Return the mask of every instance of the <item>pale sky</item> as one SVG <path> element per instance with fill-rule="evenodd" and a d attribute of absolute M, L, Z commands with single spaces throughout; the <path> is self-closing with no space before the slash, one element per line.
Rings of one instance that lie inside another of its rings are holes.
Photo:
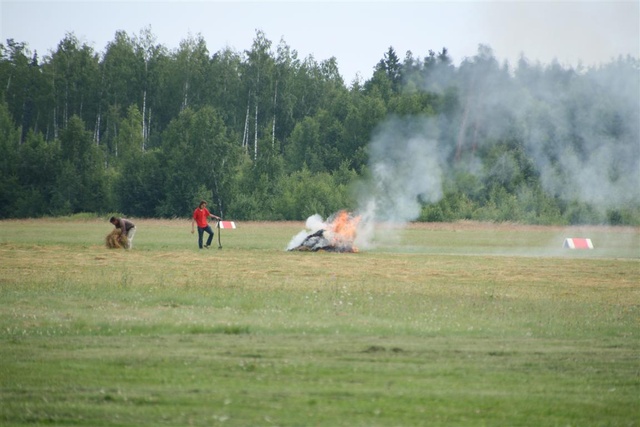
<path fill-rule="evenodd" d="M 0 39 L 3 44 L 8 38 L 27 43 L 31 51 L 37 50 L 40 57 L 48 54 L 70 32 L 102 54 L 118 30 L 125 30 L 130 36 L 139 35 L 142 29 L 150 26 L 159 43 L 172 50 L 179 46 L 180 41 L 192 36 L 202 35 L 211 54 L 227 47 L 239 52 L 250 49 L 257 30 L 262 30 L 271 42 L 273 52 L 282 38 L 303 59 L 311 54 L 318 62 L 336 56 L 339 69 L 348 85 L 358 73 L 363 80 L 371 77 L 373 68 L 391 45 L 401 60 L 409 49 L 415 57 L 424 58 L 430 50 L 439 51 L 446 46 L 455 64 L 476 54 L 479 44 L 489 45 L 500 62 L 508 61 L 514 67 L 522 54 L 532 62 L 549 63 L 556 58 L 564 66 L 597 65 L 622 55 L 640 56 L 640 1 L 587 0 L 533 1 L 510 0 L 426 1 L 290 1 L 142 0 L 123 1 L 103 0 L 0 0 Z"/>

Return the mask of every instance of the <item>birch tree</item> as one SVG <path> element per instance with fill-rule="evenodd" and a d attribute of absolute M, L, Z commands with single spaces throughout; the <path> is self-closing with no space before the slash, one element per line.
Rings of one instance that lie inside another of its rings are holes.
<path fill-rule="evenodd" d="M 201 34 L 195 37 L 190 36 L 180 42 L 179 48 L 175 55 L 177 77 L 181 90 L 180 96 L 181 102 L 180 109 L 183 110 L 187 107 L 198 108 L 207 102 L 203 95 L 206 86 L 205 81 L 208 74 L 209 62 L 209 53 L 204 39 Z"/>
<path fill-rule="evenodd" d="M 246 103 L 247 93 L 244 91 L 242 79 L 242 57 L 240 53 L 233 51 L 230 47 L 226 47 L 213 55 L 210 61 L 205 80 L 205 96 L 203 103 L 213 106 L 220 114 L 227 128 L 235 130 L 239 133 L 245 122 Z"/>
<path fill-rule="evenodd" d="M 296 97 L 294 93 L 295 84 L 294 81 L 300 68 L 300 62 L 297 51 L 293 50 L 282 38 L 277 47 L 277 53 L 275 61 L 275 75 L 276 83 L 274 93 L 273 112 L 272 143 L 276 141 L 280 142 L 279 151 L 284 152 L 288 137 L 295 125 L 295 109 Z"/>
<path fill-rule="evenodd" d="M 257 162 L 258 154 L 258 143 L 262 117 L 269 117 L 269 113 L 272 108 L 272 89 L 275 84 L 273 78 L 274 60 L 270 51 L 271 47 L 271 41 L 267 39 L 265 33 L 261 31 L 256 31 L 256 36 L 254 39 L 251 50 L 245 52 L 247 56 L 246 73 L 248 86 L 247 91 L 252 93 L 253 111 L 253 146 L 253 159 Z"/>
<path fill-rule="evenodd" d="M 71 116 L 76 115 L 87 123 L 93 123 L 97 114 L 98 108 L 97 86 L 100 82 L 99 59 L 91 47 L 81 43 L 73 33 L 68 33 L 58 45 L 56 51 L 52 54 L 51 59 L 45 68 L 45 72 L 50 73 L 52 80 L 54 103 L 53 119 L 54 123 L 54 135 L 58 136 L 58 129 L 66 127 Z"/>
<path fill-rule="evenodd" d="M 114 41 L 108 43 L 104 57 L 103 62 L 105 77 L 104 81 L 107 103 L 110 105 L 117 105 L 124 110 L 120 113 L 124 115 L 127 107 L 132 104 L 141 102 L 140 82 L 144 67 L 144 63 L 141 57 L 136 54 L 136 48 L 132 39 L 126 32 L 117 30 Z"/>
<path fill-rule="evenodd" d="M 134 43 L 136 47 L 136 52 L 137 56 L 141 56 L 144 64 L 143 72 L 141 78 L 142 101 L 141 128 L 142 138 L 141 147 L 143 152 L 145 149 L 145 144 L 148 139 L 151 113 L 148 109 L 147 102 L 147 98 L 149 86 L 149 73 L 150 63 L 153 57 L 156 53 L 158 49 L 156 45 L 156 38 L 151 31 L 151 27 L 146 27 L 141 31 L 139 36 L 134 38 Z M 147 123 L 147 117 L 149 118 Z"/>

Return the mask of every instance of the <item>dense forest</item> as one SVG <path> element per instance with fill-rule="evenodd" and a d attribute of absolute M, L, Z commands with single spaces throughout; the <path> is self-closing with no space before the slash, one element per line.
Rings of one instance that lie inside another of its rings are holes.
<path fill-rule="evenodd" d="M 45 57 L 31 51 L 27 43 L 8 39 L 0 48 L 0 218 L 62 216 L 86 212 L 104 215 L 119 213 L 132 217 L 188 217 L 200 199 L 207 199 L 213 213 L 238 220 L 302 220 L 316 213 L 325 217 L 341 209 L 365 211 L 377 218 L 426 221 L 483 220 L 546 224 L 640 224 L 640 59 L 622 56 L 599 66 L 571 68 L 557 63 L 532 63 L 524 57 L 515 65 L 498 62 L 489 46 L 480 45 L 477 54 L 454 65 L 446 48 L 399 56 L 392 46 L 382 53 L 370 79 L 343 82 L 336 59 L 301 58 L 283 39 L 275 46 L 263 32 L 257 30 L 251 48 L 240 53 L 229 48 L 210 53 L 202 36 L 189 36 L 173 51 L 158 43 L 149 28 L 134 36 L 120 30 L 100 53 L 68 33 Z"/>

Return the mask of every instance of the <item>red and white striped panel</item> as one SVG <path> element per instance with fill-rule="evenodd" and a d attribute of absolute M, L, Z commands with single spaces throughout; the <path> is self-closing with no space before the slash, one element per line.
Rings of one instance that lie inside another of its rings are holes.
<path fill-rule="evenodd" d="M 236 229 L 236 225 L 234 221 L 219 221 L 219 225 L 218 223 L 219 228 L 224 229 Z"/>
<path fill-rule="evenodd" d="M 590 238 L 566 238 L 563 245 L 564 248 L 577 249 L 593 249 L 593 245 Z"/>

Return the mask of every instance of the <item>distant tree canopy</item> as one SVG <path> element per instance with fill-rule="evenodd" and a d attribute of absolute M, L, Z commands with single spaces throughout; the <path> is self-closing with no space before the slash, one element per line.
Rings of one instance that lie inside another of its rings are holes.
<path fill-rule="evenodd" d="M 640 63 L 637 57 L 618 58 L 597 67 L 575 69 L 520 60 L 514 68 L 497 61 L 490 47 L 480 45 L 477 54 L 455 66 L 446 47 L 440 51 L 426 50 L 423 57 L 407 51 L 402 59 L 391 46 L 374 65 L 372 78 L 344 83 L 336 59 L 303 58 L 282 39 L 276 46 L 259 30 L 250 49 L 240 52 L 227 48 L 211 54 L 202 36 L 189 36 L 173 51 L 159 44 L 148 28 L 134 36 L 119 30 L 101 53 L 69 34 L 46 56 L 40 57 L 24 43 L 9 39 L 0 49 L 0 219 L 92 212 L 102 214 L 117 212 L 136 217 L 187 217 L 199 199 L 207 199 L 214 212 L 241 220 L 301 220 L 315 213 L 327 216 L 341 209 L 360 210 L 364 192 L 398 187 L 397 172 L 388 174 L 372 154 L 372 139 L 392 158 L 394 151 L 405 151 L 412 160 L 414 149 L 430 161 L 415 164 L 401 183 L 403 189 L 433 178 L 440 188 L 428 190 L 433 194 L 408 193 L 419 205 L 419 213 L 409 220 L 448 221 L 464 219 L 551 224 L 607 223 L 640 225 Z M 405 130 L 393 133 L 390 123 L 405 123 Z"/>

